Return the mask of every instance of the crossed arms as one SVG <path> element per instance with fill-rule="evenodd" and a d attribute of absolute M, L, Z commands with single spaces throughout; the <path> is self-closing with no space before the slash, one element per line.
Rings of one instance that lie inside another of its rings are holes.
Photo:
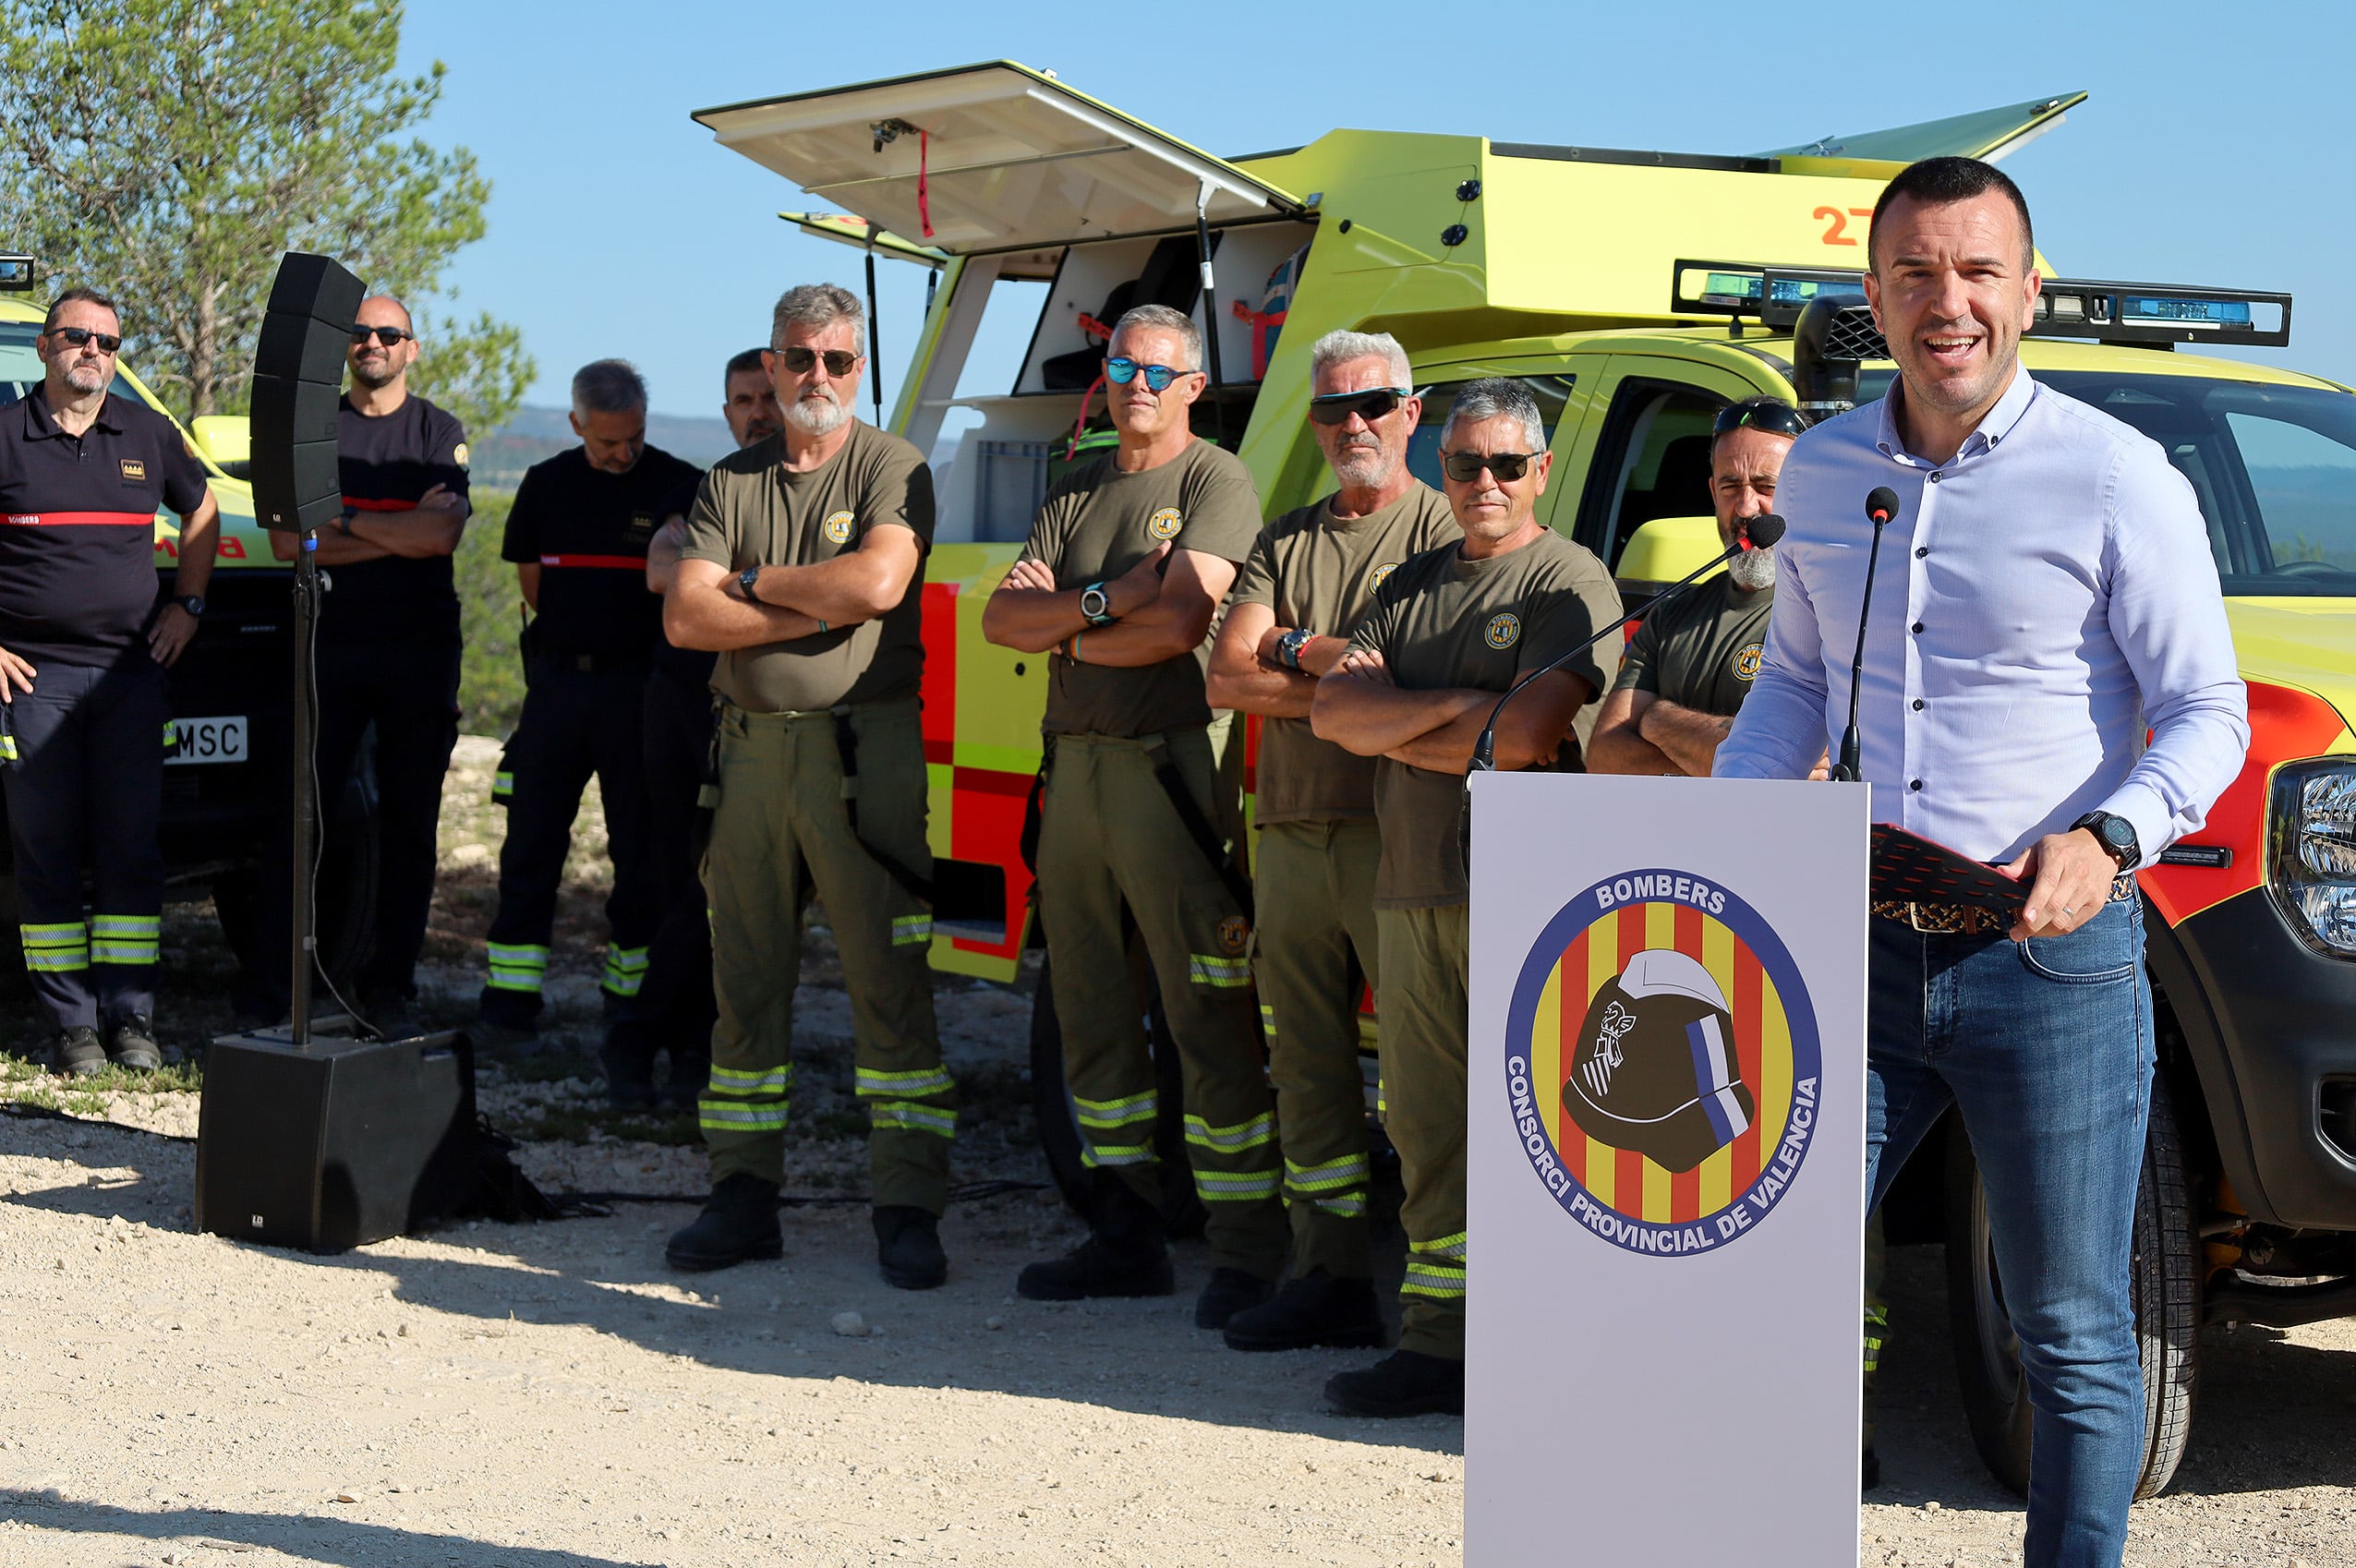
<path fill-rule="evenodd" d="M 804 565 L 759 567 L 754 595 L 747 597 L 735 573 L 719 562 L 694 558 L 678 558 L 664 601 L 664 634 L 680 648 L 724 651 L 798 639 L 876 619 L 900 606 L 923 562 L 923 549 L 915 530 L 899 523 L 871 525 L 856 548 L 825 561 Z"/>
<path fill-rule="evenodd" d="M 1503 694 L 1458 687 L 1414 691 L 1398 688 L 1379 651 L 1353 646 L 1341 659 L 1332 675 L 1316 681 L 1310 718 L 1315 734 L 1360 755 L 1384 756 L 1408 766 L 1460 775 L 1468 768 L 1480 733 Z M 1555 670 L 1535 680 L 1499 717 L 1494 738 L 1494 766 L 1506 772 L 1550 761 L 1593 688 L 1584 676 Z"/>
<path fill-rule="evenodd" d="M 1103 583 L 1112 623 L 1093 626 L 1080 607 L 1081 590 L 1057 590 L 1053 570 L 1028 556 L 1016 561 L 985 608 L 982 629 L 989 642 L 1032 654 L 1063 645 L 1077 662 L 1119 668 L 1146 667 L 1185 655 L 1200 646 L 1218 606 L 1236 576 L 1236 564 L 1222 558 L 1163 544 L 1122 575 Z"/>

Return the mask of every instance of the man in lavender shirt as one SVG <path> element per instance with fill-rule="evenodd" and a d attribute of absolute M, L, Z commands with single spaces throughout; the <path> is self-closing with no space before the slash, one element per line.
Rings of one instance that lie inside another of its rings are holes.
<path fill-rule="evenodd" d="M 2010 178 L 1975 159 L 1938 158 L 1913 164 L 1888 186 L 1874 213 L 1866 290 L 1902 378 L 1883 400 L 1817 427 L 1796 441 L 1777 498 L 1790 525 L 1762 667 L 1713 767 L 1717 776 L 1803 778 L 1845 723 L 1871 533 L 1864 498 L 1884 485 L 1901 499 L 1882 543 L 1867 638 L 1859 730 L 1875 814 L 2029 881 L 2025 909 L 2012 928 L 1966 908 L 1876 904 L 1870 923 L 1867 1160 L 1873 1203 L 1951 1104 L 1960 1109 L 1981 1170 L 1999 1267 L 2034 1411 L 2025 1562 L 2102 1568 L 2120 1563 L 2145 1441 L 2129 1277 L 2132 1227 L 2155 1050 L 2134 869 L 2192 830 L 2242 765 L 2247 713 L 2203 520 L 2191 489 L 2155 443 L 2096 410 L 2038 385 L 2016 362 L 2040 287 L 2026 203 Z"/>

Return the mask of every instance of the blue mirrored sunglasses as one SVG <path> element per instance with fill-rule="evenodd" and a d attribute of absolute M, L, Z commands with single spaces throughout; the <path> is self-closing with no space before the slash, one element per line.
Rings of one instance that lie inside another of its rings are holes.
<path fill-rule="evenodd" d="M 1112 357 L 1106 361 L 1106 377 L 1112 383 L 1122 385 L 1129 384 L 1142 373 L 1149 389 L 1157 393 L 1163 392 L 1179 376 L 1195 373 L 1190 370 L 1156 364 L 1142 364 L 1126 357 Z"/>

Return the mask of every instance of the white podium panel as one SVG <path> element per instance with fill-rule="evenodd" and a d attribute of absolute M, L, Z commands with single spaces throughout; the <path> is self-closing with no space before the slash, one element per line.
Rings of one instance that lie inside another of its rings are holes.
<path fill-rule="evenodd" d="M 1866 788 L 1818 783 L 1505 773 L 1474 780 L 1469 1038 L 1467 1568 L 1546 1564 L 1703 1568 L 1855 1563 L 1858 1550 L 1866 923 L 1869 832 Z"/>

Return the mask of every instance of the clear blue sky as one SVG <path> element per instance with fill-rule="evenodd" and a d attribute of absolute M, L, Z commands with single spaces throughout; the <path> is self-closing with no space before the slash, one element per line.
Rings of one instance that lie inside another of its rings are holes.
<path fill-rule="evenodd" d="M 721 361 L 764 336 L 768 307 L 786 284 L 829 278 L 858 287 L 856 253 L 795 234 L 773 213 L 807 204 L 793 187 L 716 143 L 689 114 L 701 107 L 1000 57 L 1056 69 L 1063 79 L 1216 153 L 1298 144 L 1336 126 L 1484 135 L 1498 139 L 1736 154 L 2086 88 L 2092 98 L 2005 165 L 2028 193 L 2044 252 L 2065 275 L 2287 289 L 2297 296 L 2291 349 L 2251 356 L 2356 383 L 2356 223 L 2349 195 L 2346 111 L 2356 10 L 2343 4 L 1996 3 L 1939 7 L 1722 0 L 1700 6 L 1409 4 L 1113 6 L 618 4 L 411 0 L 404 65 L 448 64 L 447 90 L 428 139 L 472 148 L 494 183 L 489 237 L 462 252 L 451 273 L 464 311 L 485 308 L 521 325 L 543 374 L 529 401 L 561 404 L 573 368 L 608 354 L 635 360 L 663 413 L 715 413 Z M 894 394 L 921 310 L 921 272 L 888 266 L 881 319 L 888 396 Z"/>

